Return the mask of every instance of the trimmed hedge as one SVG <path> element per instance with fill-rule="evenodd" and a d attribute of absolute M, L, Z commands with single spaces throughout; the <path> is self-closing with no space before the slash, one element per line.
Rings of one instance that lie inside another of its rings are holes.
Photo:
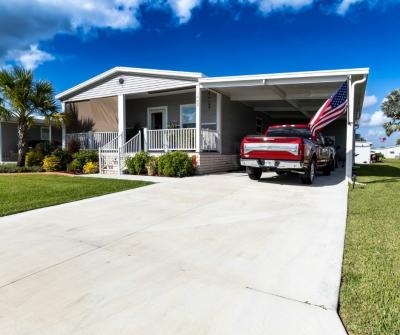
<path fill-rule="evenodd" d="M 158 160 L 158 174 L 171 177 L 186 177 L 194 174 L 194 169 L 191 156 L 190 158 L 186 153 L 179 151 L 174 152 L 165 154 L 160 156 Z"/>
<path fill-rule="evenodd" d="M 146 173 L 147 171 L 146 164 L 150 161 L 150 157 L 148 153 L 146 152 L 139 152 L 132 157 L 128 157 L 125 161 L 126 166 L 129 174 L 137 174 L 137 175 Z"/>
<path fill-rule="evenodd" d="M 42 152 L 37 150 L 30 150 L 26 153 L 25 160 L 25 164 L 27 167 L 38 166 L 42 166 L 42 163 L 44 156 Z"/>
<path fill-rule="evenodd" d="M 44 169 L 40 166 L 26 166 L 20 167 L 15 164 L 11 164 L 7 163 L 5 164 L 0 164 L 0 173 L 21 173 L 38 172 L 42 172 L 43 170 Z"/>
<path fill-rule="evenodd" d="M 43 160 L 43 168 L 46 172 L 50 172 L 59 171 L 62 169 L 61 158 L 55 155 L 47 155 Z"/>
<path fill-rule="evenodd" d="M 83 172 L 84 165 L 90 162 L 94 163 L 98 163 L 99 158 L 98 157 L 98 151 L 96 150 L 82 150 L 78 152 L 77 152 L 72 156 L 73 160 L 67 165 L 67 171 L 70 172 L 74 172 L 72 173 L 79 172 L 77 173 Z"/>

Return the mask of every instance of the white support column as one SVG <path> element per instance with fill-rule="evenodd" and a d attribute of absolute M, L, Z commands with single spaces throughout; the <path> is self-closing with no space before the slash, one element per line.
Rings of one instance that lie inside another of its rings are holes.
<path fill-rule="evenodd" d="M 66 126 L 64 121 L 62 121 L 62 149 L 66 150 Z M 63 101 L 61 104 L 61 113 L 65 114 L 65 104 Z"/>
<path fill-rule="evenodd" d="M 62 149 L 64 149 L 65 151 L 66 147 L 66 126 L 64 122 L 62 122 Z"/>
<path fill-rule="evenodd" d="M 125 101 L 125 97 L 123 94 L 119 94 L 121 95 L 118 95 L 118 132 L 120 136 L 119 145 L 120 148 L 126 141 L 126 120 Z"/>
<path fill-rule="evenodd" d="M 352 82 L 351 77 L 348 80 L 348 111 L 347 115 L 346 136 L 346 162 L 345 171 L 346 181 L 351 182 L 352 175 L 353 157 L 353 152 L 354 130 L 354 93 L 352 87 Z"/>
<path fill-rule="evenodd" d="M 216 117 L 218 138 L 217 147 L 218 152 L 221 153 L 222 151 L 222 94 L 220 93 L 216 93 Z"/>
<path fill-rule="evenodd" d="M 199 84 L 197 84 L 196 87 L 196 152 L 199 153 L 201 152 L 201 89 Z"/>
<path fill-rule="evenodd" d="M 0 164 L 3 160 L 3 156 L 2 158 L 3 151 L 2 144 L 2 124 L 0 121 Z"/>
<path fill-rule="evenodd" d="M 146 152 L 148 151 L 148 128 L 146 127 L 144 128 L 143 129 L 143 151 Z"/>

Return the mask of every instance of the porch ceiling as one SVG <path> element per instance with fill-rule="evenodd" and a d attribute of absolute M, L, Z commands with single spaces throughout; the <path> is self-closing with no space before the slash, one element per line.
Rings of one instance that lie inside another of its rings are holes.
<path fill-rule="evenodd" d="M 318 71 L 298 73 L 289 73 L 281 74 L 210 78 L 201 78 L 200 82 L 203 88 L 212 89 L 221 93 L 227 96 L 233 101 L 238 101 L 254 108 L 255 110 L 263 112 L 272 117 L 297 117 L 310 118 L 321 106 L 340 86 L 350 75 L 353 82 L 368 75 L 368 69 L 354 69 L 352 70 Z M 360 116 L 366 87 L 366 83 L 356 86 L 354 101 L 355 118 L 357 121 Z M 342 118 L 346 118 L 345 114 Z"/>

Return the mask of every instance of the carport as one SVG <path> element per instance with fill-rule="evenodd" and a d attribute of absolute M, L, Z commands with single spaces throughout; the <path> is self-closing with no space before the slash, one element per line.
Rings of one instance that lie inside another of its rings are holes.
<path fill-rule="evenodd" d="M 254 117 L 255 113 L 242 112 L 241 117 L 229 120 L 229 106 L 225 112 L 223 108 L 222 98 L 229 99 L 230 104 L 239 103 L 247 107 L 247 109 L 257 113 L 254 123 L 254 129 L 259 132 L 269 125 L 283 123 L 307 123 L 323 104 L 339 87 L 347 79 L 349 90 L 348 94 L 349 106 L 348 111 L 342 117 L 326 127 L 323 135 L 332 137 L 336 146 L 340 146 L 346 153 L 346 179 L 350 181 L 352 174 L 352 167 L 354 160 L 354 143 L 355 131 L 358 126 L 361 114 L 369 69 L 365 68 L 354 69 L 321 71 L 235 76 L 223 77 L 201 78 L 199 81 L 201 89 L 212 91 L 217 94 L 217 111 L 222 108 L 222 115 L 226 115 L 225 120 L 218 122 L 224 134 L 224 127 L 229 127 L 230 122 L 238 123 L 234 131 L 240 133 L 240 124 L 250 117 Z"/>

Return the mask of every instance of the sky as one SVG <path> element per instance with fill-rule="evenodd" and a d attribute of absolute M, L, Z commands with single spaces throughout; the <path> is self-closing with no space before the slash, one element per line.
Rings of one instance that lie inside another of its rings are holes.
<path fill-rule="evenodd" d="M 60 92 L 115 66 L 126 66 L 201 72 L 209 76 L 267 73 L 364 67 L 371 68 L 359 133 L 376 146 L 393 145 L 400 134 L 393 134 L 382 144 L 378 138 L 386 137 L 382 124 L 387 120 L 380 109 L 381 102 L 389 92 L 400 87 L 400 45 L 399 41 L 400 21 L 400 0 L 340 0 L 334 1 L 298 0 L 69 0 L 0 0 L 0 68 L 19 64 L 34 70 L 36 78 L 49 80 L 54 84 L 56 91 Z"/>

